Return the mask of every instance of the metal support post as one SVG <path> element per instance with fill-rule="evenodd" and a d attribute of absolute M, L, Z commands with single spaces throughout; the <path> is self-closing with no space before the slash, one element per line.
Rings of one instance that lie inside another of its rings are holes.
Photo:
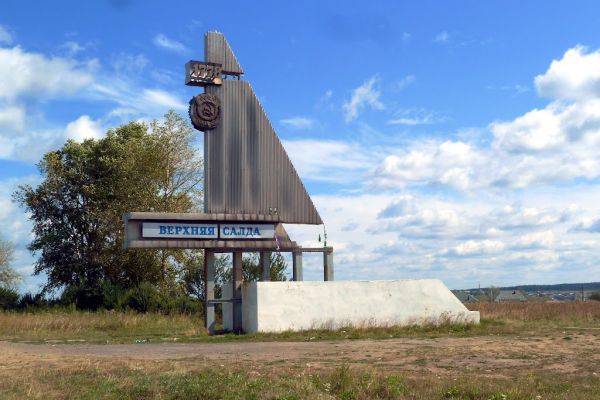
<path fill-rule="evenodd" d="M 333 253 L 334 252 L 325 252 L 323 253 L 324 265 L 324 281 L 333 281 L 334 279 Z"/>
<path fill-rule="evenodd" d="M 302 252 L 293 252 L 292 258 L 293 264 L 293 281 L 302 281 L 303 279 L 303 271 Z"/>
<path fill-rule="evenodd" d="M 260 252 L 260 257 L 259 261 L 260 267 L 260 281 L 270 281 L 271 279 L 270 268 L 271 252 Z"/>
<path fill-rule="evenodd" d="M 233 254 L 233 268 L 232 281 L 233 317 L 233 331 L 238 333 L 242 331 L 242 297 L 241 288 L 243 281 L 242 258 L 242 251 L 235 251 Z"/>
<path fill-rule="evenodd" d="M 205 313 L 204 317 L 205 327 L 210 335 L 215 333 L 215 304 L 211 301 L 215 299 L 215 294 L 214 290 L 215 284 L 215 255 L 213 251 L 209 250 L 205 250 L 204 263 L 205 289 L 205 300 L 204 305 Z"/>

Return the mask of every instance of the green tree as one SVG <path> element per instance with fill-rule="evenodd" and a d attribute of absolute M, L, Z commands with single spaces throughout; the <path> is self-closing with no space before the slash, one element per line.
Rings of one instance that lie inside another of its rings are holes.
<path fill-rule="evenodd" d="M 151 130 L 146 124 L 134 122 L 110 130 L 103 139 L 80 142 L 68 141 L 61 149 L 47 153 L 38 165 L 44 179 L 37 187 L 21 186 L 13 196 L 31 215 L 34 238 L 28 249 L 39 255 L 34 268 L 34 274 L 46 273 L 48 279 L 42 291 L 47 292 L 67 286 L 96 289 L 104 280 L 121 287 L 134 287 L 145 281 L 157 285 L 175 285 L 164 281 L 176 279 L 177 252 L 168 253 L 148 250 L 123 250 L 123 213 L 130 211 L 159 211 L 190 212 L 200 203 L 201 160 L 193 144 L 193 132 L 180 115 L 169 111 L 162 122 L 155 121 L 150 124 Z"/>
<path fill-rule="evenodd" d="M 8 289 L 12 289 L 18 283 L 20 279 L 20 275 L 11 268 L 11 264 L 14 258 L 14 246 L 11 242 L 7 241 L 0 240 L 0 288 Z"/>
<path fill-rule="evenodd" d="M 259 253 L 245 253 L 242 260 L 243 280 L 246 282 L 260 280 L 261 274 L 259 260 Z M 227 255 L 216 258 L 216 276 L 215 278 L 217 286 L 221 286 L 232 281 L 231 257 Z M 285 272 L 288 264 L 280 253 L 272 253 L 270 260 L 270 277 L 271 281 L 286 281 L 287 279 Z"/>

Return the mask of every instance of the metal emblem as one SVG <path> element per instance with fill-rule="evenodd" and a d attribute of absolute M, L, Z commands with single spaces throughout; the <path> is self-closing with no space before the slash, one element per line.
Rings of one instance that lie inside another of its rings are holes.
<path fill-rule="evenodd" d="M 193 125 L 197 130 L 204 131 L 215 129 L 218 126 L 220 114 L 220 99 L 215 95 L 205 93 L 196 96 L 191 99 L 189 103 L 189 114 Z"/>

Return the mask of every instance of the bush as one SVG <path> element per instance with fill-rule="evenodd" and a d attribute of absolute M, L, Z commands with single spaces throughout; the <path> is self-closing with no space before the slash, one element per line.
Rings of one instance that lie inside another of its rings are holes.
<path fill-rule="evenodd" d="M 66 287 L 61 296 L 61 303 L 66 306 L 73 304 L 79 309 L 90 310 L 95 311 L 104 306 L 104 296 L 101 287 L 93 287 L 77 286 L 73 285 L 73 286 Z"/>
<path fill-rule="evenodd" d="M 600 291 L 597 291 L 593 293 L 589 296 L 590 301 L 591 300 L 600 301 Z"/>
<path fill-rule="evenodd" d="M 102 307 L 108 310 L 124 310 L 127 305 L 127 290 L 119 286 L 113 285 L 108 282 L 104 282 L 101 287 L 102 292 L 103 296 L 103 302 Z"/>
<path fill-rule="evenodd" d="M 160 300 L 158 292 L 154 286 L 147 282 L 143 282 L 127 292 L 125 304 L 130 308 L 139 312 L 148 312 L 157 310 L 159 306 Z"/>
<path fill-rule="evenodd" d="M 34 295 L 29 292 L 21 296 L 16 307 L 21 310 L 32 308 L 40 308 L 44 306 L 48 305 L 48 302 L 44 300 L 44 299 L 40 294 Z"/>
<path fill-rule="evenodd" d="M 13 309 L 17 307 L 19 298 L 19 294 L 15 290 L 8 288 L 0 287 L 0 309 Z"/>

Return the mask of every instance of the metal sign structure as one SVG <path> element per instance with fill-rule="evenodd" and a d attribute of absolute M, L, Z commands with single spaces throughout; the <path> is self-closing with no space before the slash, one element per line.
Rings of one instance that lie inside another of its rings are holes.
<path fill-rule="evenodd" d="M 324 280 L 333 280 L 333 251 L 332 247 L 314 248 L 303 248 L 291 240 L 283 227 L 283 223 L 319 225 L 323 222 L 250 84 L 241 78 L 244 72 L 223 34 L 209 31 L 205 36 L 204 49 L 206 61 L 189 61 L 185 66 L 185 85 L 204 87 L 205 93 L 194 96 L 190 102 L 189 114 L 193 126 L 204 133 L 204 213 L 193 214 L 133 212 L 124 215 L 126 248 L 180 248 L 205 250 L 205 277 L 206 281 L 205 324 L 210 333 L 214 331 L 214 293 L 215 253 L 233 252 L 233 298 L 228 300 L 233 303 L 233 326 L 235 331 L 241 331 L 242 251 L 260 251 L 261 280 L 269 280 L 270 256 L 273 251 L 293 252 L 293 280 L 302 280 L 302 252 L 321 252 L 324 256 Z"/>

